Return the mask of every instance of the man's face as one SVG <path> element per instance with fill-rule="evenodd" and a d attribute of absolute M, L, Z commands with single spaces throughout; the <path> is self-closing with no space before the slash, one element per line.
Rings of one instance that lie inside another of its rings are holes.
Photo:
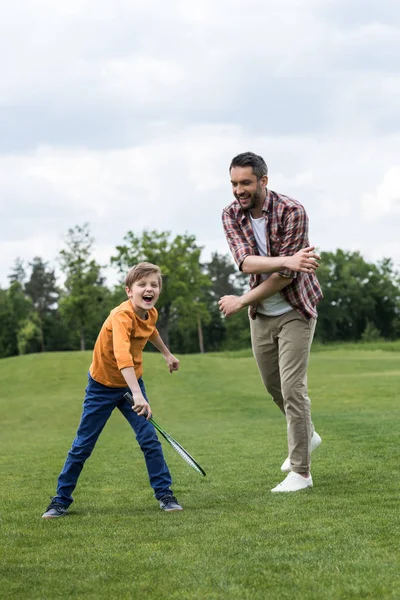
<path fill-rule="evenodd" d="M 159 279 L 155 273 L 144 277 L 134 282 L 130 288 L 128 287 L 125 288 L 127 294 L 132 303 L 135 312 L 142 318 L 146 317 L 146 312 L 156 304 L 160 294 L 160 288 Z"/>
<path fill-rule="evenodd" d="M 268 182 L 268 176 L 263 176 L 259 181 L 254 173 L 251 166 L 246 167 L 232 167 L 230 173 L 233 193 L 235 197 L 239 202 L 243 210 L 246 210 L 258 207 L 265 201 L 265 188 Z"/>

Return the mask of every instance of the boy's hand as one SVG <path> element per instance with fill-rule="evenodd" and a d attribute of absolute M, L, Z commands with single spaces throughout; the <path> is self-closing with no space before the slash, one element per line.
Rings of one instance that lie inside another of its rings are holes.
<path fill-rule="evenodd" d="M 131 408 L 140 416 L 145 416 L 148 421 L 152 415 L 152 412 L 149 404 L 146 400 L 142 394 L 132 393 L 132 396 L 134 400 L 134 406 Z"/>
<path fill-rule="evenodd" d="M 170 373 L 171 373 L 178 370 L 180 365 L 180 361 L 174 356 L 170 353 L 164 357 L 167 363 Z"/>
<path fill-rule="evenodd" d="M 300 272 L 311 273 L 316 270 L 319 266 L 320 256 L 313 252 L 316 247 L 308 247 L 302 249 L 292 256 L 285 258 L 285 267 L 293 271 Z"/>

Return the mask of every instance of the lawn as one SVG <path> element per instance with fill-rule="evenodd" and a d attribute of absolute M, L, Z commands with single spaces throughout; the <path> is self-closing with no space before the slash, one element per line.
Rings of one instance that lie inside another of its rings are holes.
<path fill-rule="evenodd" d="M 160 355 L 145 354 L 145 382 L 156 420 L 188 449 L 208 473 L 206 479 L 195 473 L 169 446 L 163 445 L 174 480 L 174 491 L 185 509 L 182 513 L 162 514 L 148 484 L 143 458 L 129 427 L 118 411 L 114 412 L 80 478 L 70 516 L 49 522 L 41 518 L 77 428 L 91 353 L 63 353 L 35 355 L 0 360 L 1 445 L 0 532 L 0 595 L 2 599 L 133 599 L 226 600 L 400 598 L 400 496 L 399 492 L 400 350 L 338 348 L 312 353 L 309 376 L 314 423 L 324 442 L 313 454 L 314 489 L 294 494 L 271 494 L 269 490 L 282 479 L 280 465 L 286 456 L 285 421 L 263 390 L 254 361 L 248 353 L 181 356 L 181 371 L 170 376 Z"/>

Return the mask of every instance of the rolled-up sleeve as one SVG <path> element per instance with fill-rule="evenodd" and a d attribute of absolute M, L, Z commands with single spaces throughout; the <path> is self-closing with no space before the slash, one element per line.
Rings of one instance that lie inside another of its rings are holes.
<path fill-rule="evenodd" d="M 129 367 L 134 367 L 133 357 L 130 350 L 132 329 L 133 329 L 132 318 L 129 314 L 123 311 L 119 311 L 112 315 L 112 324 L 113 348 L 115 359 L 119 370 Z"/>
<path fill-rule="evenodd" d="M 304 208 L 300 205 L 295 207 L 291 207 L 286 217 L 284 227 L 284 232 L 279 252 L 279 256 L 293 256 L 295 253 L 309 245 L 308 238 L 308 218 Z M 284 277 L 293 279 L 297 277 L 297 272 L 287 269 L 282 269 L 278 274 Z"/>
<path fill-rule="evenodd" d="M 149 341 L 153 341 L 155 339 L 159 336 L 159 333 L 157 329 L 158 328 L 154 328 L 154 332 L 152 334 L 149 338 Z"/>
<path fill-rule="evenodd" d="M 254 254 L 243 233 L 233 216 L 225 209 L 222 214 L 222 221 L 225 235 L 231 252 L 239 270 L 242 270 L 242 265 L 245 258 L 250 255 Z"/>

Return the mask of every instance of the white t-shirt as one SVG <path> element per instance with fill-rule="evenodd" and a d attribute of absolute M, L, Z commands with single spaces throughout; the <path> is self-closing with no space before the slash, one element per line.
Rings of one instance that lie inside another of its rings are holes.
<path fill-rule="evenodd" d="M 272 296 L 259 302 L 256 311 L 268 316 L 278 316 L 287 313 L 294 308 L 285 300 L 279 291 Z M 257 244 L 260 256 L 267 256 L 266 237 L 266 222 L 264 217 L 254 219 L 250 213 L 250 217 L 254 234 Z M 271 274 L 261 274 L 261 279 L 266 280 Z"/>

